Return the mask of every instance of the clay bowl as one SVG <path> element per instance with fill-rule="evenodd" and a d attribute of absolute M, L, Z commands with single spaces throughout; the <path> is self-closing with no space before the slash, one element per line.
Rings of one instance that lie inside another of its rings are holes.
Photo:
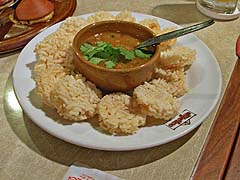
<path fill-rule="evenodd" d="M 115 32 L 119 32 L 130 35 L 143 41 L 150 38 L 154 36 L 153 32 L 147 28 L 139 24 L 123 21 L 113 20 L 108 21 L 104 21 L 95 23 L 87 26 L 78 32 L 74 38 L 73 43 L 73 48 L 75 56 L 74 61 L 76 69 L 90 81 L 94 83 L 98 87 L 104 90 L 115 91 L 126 91 L 130 90 L 143 83 L 151 79 L 156 66 L 156 62 L 159 57 L 160 47 L 156 45 L 154 55 L 144 64 L 140 66 L 135 67 L 126 69 L 110 69 L 96 65 L 95 65 L 84 59 L 80 51 L 80 47 L 89 37 L 102 32 L 108 31 Z"/>

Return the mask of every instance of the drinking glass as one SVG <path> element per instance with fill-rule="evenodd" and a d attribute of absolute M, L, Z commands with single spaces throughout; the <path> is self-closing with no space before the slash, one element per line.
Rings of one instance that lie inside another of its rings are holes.
<path fill-rule="evenodd" d="M 216 13 L 228 14 L 232 14 L 235 10 L 237 6 L 238 0 L 197 0 L 197 5 L 203 7 L 201 8 L 205 8 Z"/>

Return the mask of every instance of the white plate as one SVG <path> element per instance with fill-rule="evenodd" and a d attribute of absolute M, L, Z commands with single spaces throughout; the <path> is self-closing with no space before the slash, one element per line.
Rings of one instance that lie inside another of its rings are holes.
<path fill-rule="evenodd" d="M 125 136 L 113 136 L 102 133 L 95 128 L 88 122 L 82 122 L 70 123 L 59 121 L 59 118 L 54 110 L 48 109 L 42 106 L 38 96 L 34 95 L 35 82 L 32 77 L 32 73 L 34 65 L 36 62 L 36 56 L 34 52 L 35 45 L 48 35 L 55 31 L 59 27 L 60 23 L 58 23 L 42 32 L 30 41 L 21 52 L 17 60 L 13 73 L 13 85 L 18 99 L 24 111 L 38 126 L 54 136 L 71 143 L 81 146 L 95 149 L 117 151 L 122 151 L 142 149 L 159 145 L 172 141 L 183 136 L 199 126 L 212 110 L 216 104 L 220 94 L 222 81 L 220 68 L 214 56 L 205 44 L 194 35 L 192 34 L 187 35 L 178 39 L 178 45 L 187 46 L 193 48 L 197 51 L 197 59 L 187 72 L 187 79 L 190 89 L 189 93 L 188 93 L 180 99 L 181 105 L 181 111 L 187 109 L 194 113 L 192 118 L 187 122 L 173 128 L 169 128 L 167 124 L 150 126 L 141 128 L 136 134 Z M 160 24 L 162 28 L 177 26 L 179 26 L 166 20 L 148 15 L 137 13 L 133 13 L 137 20 L 138 21 L 149 18 L 156 18 Z M 81 16 L 85 18 L 91 14 Z M 111 12 L 114 14 L 118 12 Z"/>

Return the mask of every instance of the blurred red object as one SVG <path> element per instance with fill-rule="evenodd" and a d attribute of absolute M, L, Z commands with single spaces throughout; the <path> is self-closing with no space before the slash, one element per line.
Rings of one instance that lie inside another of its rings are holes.
<path fill-rule="evenodd" d="M 236 43 L 236 54 L 240 60 L 240 34 L 239 36 Z"/>

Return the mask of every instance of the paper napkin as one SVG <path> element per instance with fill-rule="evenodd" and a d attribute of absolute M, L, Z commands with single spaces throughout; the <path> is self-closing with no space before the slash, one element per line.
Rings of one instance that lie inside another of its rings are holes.
<path fill-rule="evenodd" d="M 123 180 L 119 178 L 110 174 L 104 172 L 97 169 L 92 169 L 80 167 L 74 166 L 72 164 L 68 170 L 65 175 L 63 179 L 64 180 Z"/>

